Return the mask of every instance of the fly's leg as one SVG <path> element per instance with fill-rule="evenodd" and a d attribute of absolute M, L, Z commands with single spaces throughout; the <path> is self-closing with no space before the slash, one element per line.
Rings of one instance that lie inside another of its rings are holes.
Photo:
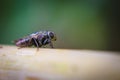
<path fill-rule="evenodd" d="M 50 46 L 52 49 L 53 47 L 54 49 L 53 44 L 50 40 Z"/>
<path fill-rule="evenodd" d="M 43 44 L 44 44 L 44 45 L 49 43 L 51 48 L 55 48 L 53 46 L 53 44 L 50 40 L 46 39 Z"/>
<path fill-rule="evenodd" d="M 37 51 L 39 51 L 39 46 L 36 39 L 34 38 L 32 38 L 32 39 L 35 44 L 33 44 L 37 47 Z"/>
<path fill-rule="evenodd" d="M 47 38 L 43 43 L 43 45 L 47 45 L 45 44 L 49 43 Z"/>
<path fill-rule="evenodd" d="M 18 49 L 25 48 L 27 46 L 20 46 L 22 47 L 18 47 Z"/>
<path fill-rule="evenodd" d="M 22 47 L 18 47 L 18 49 L 24 48 Z"/>

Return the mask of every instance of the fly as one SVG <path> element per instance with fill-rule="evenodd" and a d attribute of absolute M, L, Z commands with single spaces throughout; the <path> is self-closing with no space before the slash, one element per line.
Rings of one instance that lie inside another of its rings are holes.
<path fill-rule="evenodd" d="M 49 44 L 51 48 L 53 48 L 53 44 L 52 41 L 56 41 L 56 36 L 54 32 L 50 31 L 38 31 L 40 32 L 36 32 L 29 35 L 23 38 L 21 38 L 17 40 L 15 40 L 16 47 L 17 45 L 19 48 L 28 47 L 34 46 L 38 48 L 40 47 L 44 47 L 45 45 Z"/>

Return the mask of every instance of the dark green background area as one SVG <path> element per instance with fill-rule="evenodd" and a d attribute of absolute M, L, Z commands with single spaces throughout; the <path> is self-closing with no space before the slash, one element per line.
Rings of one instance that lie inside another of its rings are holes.
<path fill-rule="evenodd" d="M 11 42 L 17 39 L 25 36 L 34 32 L 41 30 L 50 30 L 55 32 L 57 36 L 57 41 L 53 43 L 56 48 L 62 48 L 81 49 L 85 49 L 106 50 L 115 50 L 119 51 L 120 49 L 120 31 L 119 14 L 120 16 L 119 10 L 119 6 L 118 2 L 107 0 L 76 0 L 71 1 L 67 0 L 4 0 L 0 2 L 0 44 L 12 44 Z"/>

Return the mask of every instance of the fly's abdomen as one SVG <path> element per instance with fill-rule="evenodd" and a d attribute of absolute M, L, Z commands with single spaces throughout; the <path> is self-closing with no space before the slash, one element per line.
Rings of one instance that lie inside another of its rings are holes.
<path fill-rule="evenodd" d="M 31 43 L 29 38 L 23 38 L 25 39 L 21 39 L 16 42 L 16 46 L 20 47 L 24 47 L 31 46 L 33 44 Z"/>

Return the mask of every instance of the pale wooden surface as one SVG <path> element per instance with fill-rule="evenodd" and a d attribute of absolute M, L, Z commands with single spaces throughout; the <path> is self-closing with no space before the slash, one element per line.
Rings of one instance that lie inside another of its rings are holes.
<path fill-rule="evenodd" d="M 26 48 L 18 49 L 17 47 L 13 46 L 5 46 L 3 44 L 1 48 L 0 46 L 0 80 L 120 80 L 120 56 L 118 53 L 112 52 L 97 51 L 83 50 L 78 50 L 60 49 L 46 49 L 40 48 L 38 52 L 36 48 Z"/>

